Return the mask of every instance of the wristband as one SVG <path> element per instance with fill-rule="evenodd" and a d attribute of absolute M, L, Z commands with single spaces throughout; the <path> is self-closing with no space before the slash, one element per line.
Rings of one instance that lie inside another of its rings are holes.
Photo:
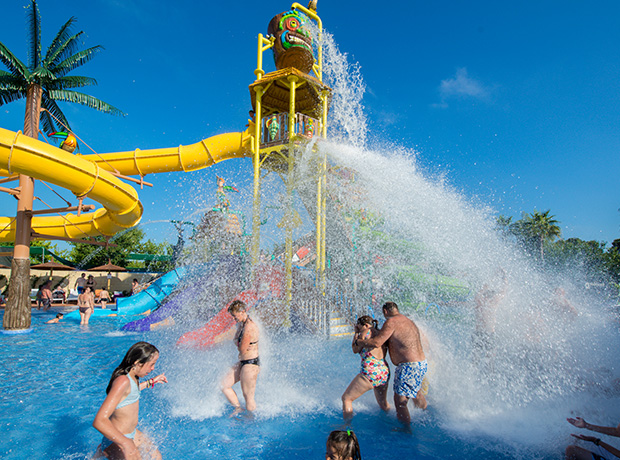
<path fill-rule="evenodd" d="M 600 446 L 601 439 L 600 438 L 596 438 L 594 442 L 595 445 Z"/>

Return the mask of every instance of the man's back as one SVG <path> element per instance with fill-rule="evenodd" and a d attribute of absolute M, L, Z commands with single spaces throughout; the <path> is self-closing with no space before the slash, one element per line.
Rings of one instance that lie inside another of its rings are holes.
<path fill-rule="evenodd" d="M 391 359 L 395 365 L 405 362 L 417 362 L 425 359 L 424 352 L 421 343 L 419 330 L 413 321 L 401 314 L 397 314 L 388 318 L 383 327 L 393 328 L 393 332 L 388 341 L 388 346 Z"/>

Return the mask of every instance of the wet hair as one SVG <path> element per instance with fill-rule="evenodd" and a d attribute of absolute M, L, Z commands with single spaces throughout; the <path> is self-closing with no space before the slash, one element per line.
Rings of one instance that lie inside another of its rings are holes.
<path fill-rule="evenodd" d="M 229 306 L 228 308 L 228 312 L 232 314 L 233 313 L 247 310 L 247 306 L 246 305 L 243 301 L 239 300 L 234 300 Z"/>
<path fill-rule="evenodd" d="M 353 460 L 361 460 L 361 453 L 357 437 L 352 430 L 341 431 L 339 430 L 335 430 L 330 433 L 327 439 L 327 444 L 331 446 L 342 460 L 346 460 L 350 458 Z"/>
<path fill-rule="evenodd" d="M 59 313 L 56 315 L 56 319 L 57 317 L 58 319 L 64 317 L 63 313 Z"/>
<path fill-rule="evenodd" d="M 145 342 L 138 342 L 130 347 L 122 361 L 119 365 L 113 372 L 106 390 L 106 395 L 110 391 L 113 383 L 116 378 L 122 375 L 127 375 L 130 371 L 136 362 L 143 364 L 149 361 L 156 354 L 160 351 L 152 344 Z"/>
<path fill-rule="evenodd" d="M 396 303 L 389 301 L 391 302 L 386 302 L 383 306 L 383 310 L 384 310 L 391 313 L 396 312 L 400 312 Z"/>
<path fill-rule="evenodd" d="M 367 315 L 365 315 L 358 318 L 357 323 L 359 325 L 370 325 L 375 328 L 377 329 L 378 328 L 378 324 L 377 320 Z"/>

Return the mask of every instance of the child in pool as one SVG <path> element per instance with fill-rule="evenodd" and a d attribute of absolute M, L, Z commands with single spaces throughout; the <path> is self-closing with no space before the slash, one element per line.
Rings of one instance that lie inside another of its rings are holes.
<path fill-rule="evenodd" d="M 327 438 L 325 460 L 361 460 L 361 452 L 357 438 L 354 432 L 350 429 L 345 431 L 332 431 Z"/>
<path fill-rule="evenodd" d="M 59 323 L 61 319 L 62 320 L 64 316 L 63 313 L 58 313 L 55 318 L 46 322 L 45 324 L 52 324 Z"/>
<path fill-rule="evenodd" d="M 159 352 L 155 346 L 145 342 L 138 342 L 131 347 L 118 367 L 114 370 L 106 390 L 107 395 L 96 416 L 92 426 L 105 435 L 94 458 L 104 456 L 110 459 L 124 459 L 131 460 L 144 458 L 161 459 L 161 454 L 148 437 L 136 429 L 138 422 L 139 403 L 140 391 L 145 388 L 151 388 L 157 383 L 167 383 L 166 375 L 162 374 L 140 383 L 139 379 L 149 374 L 154 368 L 159 356 Z"/>

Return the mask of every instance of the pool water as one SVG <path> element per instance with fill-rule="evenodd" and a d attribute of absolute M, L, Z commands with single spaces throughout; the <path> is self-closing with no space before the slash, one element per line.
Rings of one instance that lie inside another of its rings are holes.
<path fill-rule="evenodd" d="M 154 375 L 164 372 L 170 383 L 141 392 L 139 428 L 155 441 L 165 459 L 296 459 L 325 458 L 325 438 L 331 430 L 343 428 L 340 396 L 359 369 L 359 357 L 351 352 L 349 339 L 327 340 L 311 336 L 285 335 L 275 337 L 261 336 L 261 368 L 256 397 L 258 408 L 254 419 L 228 417 L 231 410 L 219 390 L 219 380 L 228 367 L 235 362 L 236 354 L 232 342 L 210 351 L 200 351 L 177 348 L 175 342 L 184 330 L 172 329 L 143 333 L 121 333 L 118 328 L 127 321 L 119 318 L 95 318 L 87 328 L 68 321 L 50 325 L 43 324 L 56 313 L 33 311 L 32 333 L 21 335 L 0 335 L 0 459 L 79 459 L 90 458 L 102 437 L 91 425 L 105 394 L 106 385 L 113 370 L 133 343 L 142 340 L 155 344 L 161 352 Z M 379 410 L 372 394 L 368 393 L 354 403 L 355 415 L 352 425 L 358 436 L 364 459 L 455 458 L 460 459 L 561 458 L 561 450 L 537 452 L 495 437 L 453 428 L 434 405 L 436 399 L 431 386 L 428 411 L 413 411 L 414 428 L 412 433 L 400 432 L 394 413 L 384 414 Z"/>

